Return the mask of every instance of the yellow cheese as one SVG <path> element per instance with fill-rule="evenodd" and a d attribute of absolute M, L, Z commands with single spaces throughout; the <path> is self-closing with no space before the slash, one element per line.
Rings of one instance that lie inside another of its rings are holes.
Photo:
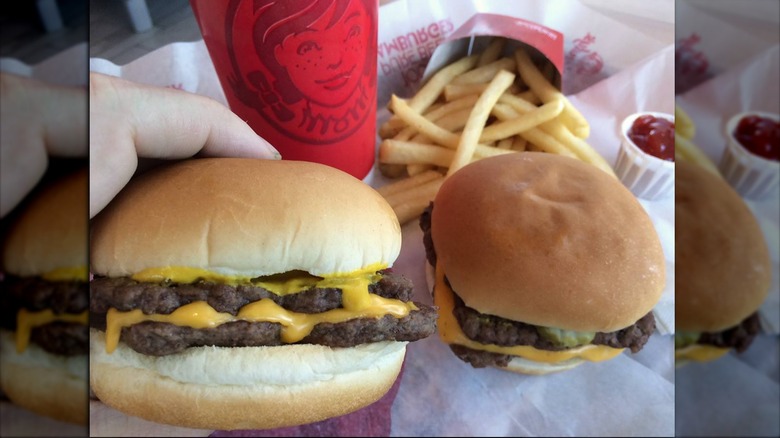
<path fill-rule="evenodd" d="M 342 290 L 342 307 L 317 314 L 296 313 L 286 310 L 270 299 L 264 299 L 248 304 L 241 308 L 236 316 L 219 312 L 203 301 L 187 304 L 167 315 L 159 314 L 145 315 L 139 310 L 121 312 L 115 309 L 109 309 L 106 322 L 106 349 L 109 353 L 114 351 L 119 341 L 122 328 L 146 321 L 162 322 L 199 329 L 215 327 L 228 322 L 241 321 L 278 323 L 282 325 L 281 338 L 284 343 L 295 343 L 306 337 L 318 323 L 339 323 L 358 318 L 379 318 L 387 314 L 401 319 L 417 308 L 412 302 L 406 303 L 396 299 L 388 299 L 369 293 L 369 286 L 381 278 L 376 272 L 387 265 L 374 264 L 356 272 L 331 274 L 323 277 L 285 274 L 267 277 L 257 281 L 246 278 L 225 276 L 201 269 L 174 267 L 146 270 L 132 277 L 136 280 L 157 282 L 169 280 L 181 283 L 191 282 L 201 279 L 229 284 L 251 284 L 261 286 L 279 295 L 294 293 L 313 287 L 322 288 L 337 288 Z"/>
<path fill-rule="evenodd" d="M 454 304 L 454 297 L 453 292 L 446 284 L 444 280 L 444 273 L 439 261 L 436 268 L 436 278 L 434 296 L 434 302 L 439 308 L 439 314 L 438 325 L 440 338 L 447 344 L 457 344 L 471 349 L 521 357 L 538 362 L 553 363 L 564 361 L 573 358 L 581 358 L 589 361 L 596 362 L 612 359 L 623 352 L 623 350 L 599 345 L 586 345 L 561 351 L 554 351 L 540 350 L 530 346 L 500 346 L 492 344 L 485 344 L 469 339 L 462 330 L 453 314 Z"/>
<path fill-rule="evenodd" d="M 683 359 L 694 360 L 700 362 L 705 362 L 714 360 L 719 358 L 728 352 L 729 348 L 720 348 L 712 345 L 694 344 L 683 348 L 675 350 L 675 360 L 685 360 Z"/>
<path fill-rule="evenodd" d="M 194 302 L 180 307 L 168 315 L 159 314 L 145 315 L 138 309 L 126 312 L 109 309 L 107 316 L 106 337 L 106 351 L 112 353 L 118 344 L 122 328 L 146 321 L 162 322 L 199 329 L 215 327 L 225 323 L 237 321 L 280 323 L 282 327 L 281 338 L 283 342 L 292 343 L 299 341 L 308 335 L 317 323 L 338 323 L 348 321 L 352 319 L 369 317 L 378 318 L 388 314 L 401 319 L 417 308 L 411 301 L 407 303 L 394 299 L 389 299 L 373 294 L 368 294 L 368 304 L 359 310 L 350 310 L 346 308 L 339 308 L 316 314 L 307 314 L 288 311 L 267 298 L 248 304 L 241 308 L 236 316 L 226 313 L 218 312 L 204 301 Z"/>
<path fill-rule="evenodd" d="M 88 323 L 88 311 L 86 310 L 78 314 L 65 313 L 57 315 L 50 309 L 34 312 L 29 311 L 25 309 L 21 309 L 17 314 L 16 343 L 16 349 L 18 353 L 22 353 L 28 347 L 32 329 L 57 321 L 87 325 Z"/>
<path fill-rule="evenodd" d="M 226 275 L 199 268 L 173 266 L 160 268 L 149 268 L 133 275 L 132 279 L 141 282 L 148 282 L 157 283 L 165 281 L 187 284 L 201 280 L 231 285 L 250 284 L 262 287 L 280 296 L 296 293 L 313 287 L 322 288 L 336 288 L 343 289 L 346 294 L 352 294 L 353 287 L 360 287 L 363 282 L 370 284 L 376 281 L 381 277 L 375 272 L 385 269 L 388 265 L 376 263 L 357 271 L 344 273 L 335 273 L 320 277 L 301 272 L 296 275 L 282 274 L 261 277 L 255 280 L 251 277 Z M 365 298 L 355 297 L 349 301 L 359 306 L 356 300 L 363 299 L 362 305 L 366 304 Z"/>
<path fill-rule="evenodd" d="M 89 276 L 87 266 L 79 266 L 77 267 L 71 267 L 55 269 L 42 275 L 42 278 L 48 281 L 87 281 Z"/>

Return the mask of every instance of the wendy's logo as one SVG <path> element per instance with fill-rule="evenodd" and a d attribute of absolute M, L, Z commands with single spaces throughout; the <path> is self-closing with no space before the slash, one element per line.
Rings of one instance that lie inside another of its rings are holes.
<path fill-rule="evenodd" d="M 680 94 L 694 87 L 710 78 L 712 74 L 709 61 L 707 55 L 700 49 L 701 37 L 693 32 L 690 36 L 679 39 L 676 43 L 675 52 L 675 93 Z"/>
<path fill-rule="evenodd" d="M 596 37 L 588 32 L 584 37 L 580 38 L 574 39 L 573 43 L 573 47 L 566 55 L 566 61 L 568 65 L 571 65 L 575 73 L 579 75 L 594 75 L 600 73 L 604 66 L 603 58 L 595 51 L 590 48 L 596 41 Z"/>
<path fill-rule="evenodd" d="M 256 112 L 279 131 L 299 141 L 318 144 L 329 144 L 345 139 L 363 125 L 375 102 L 376 76 L 376 21 L 376 0 L 232 0 L 227 11 L 225 31 L 232 72 L 229 79 L 229 88 L 238 100 Z"/>

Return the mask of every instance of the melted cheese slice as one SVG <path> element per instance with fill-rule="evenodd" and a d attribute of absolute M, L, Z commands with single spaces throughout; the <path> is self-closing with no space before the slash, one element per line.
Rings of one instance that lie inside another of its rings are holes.
<path fill-rule="evenodd" d="M 417 308 L 412 302 L 390 299 L 369 293 L 369 286 L 381 277 L 372 266 L 364 270 L 347 274 L 338 274 L 325 277 L 310 277 L 317 280 L 312 283 L 307 279 L 294 278 L 287 280 L 290 284 L 280 281 L 273 286 L 283 295 L 302 287 L 299 291 L 312 286 L 322 288 L 338 288 L 342 290 L 342 307 L 317 314 L 309 314 L 288 311 L 267 298 L 248 304 L 241 308 L 236 316 L 229 313 L 218 312 L 204 301 L 194 302 L 180 307 L 168 315 L 159 314 L 145 315 L 140 309 L 124 312 L 110 308 L 107 314 L 106 339 L 106 351 L 110 353 L 114 351 L 119 341 L 122 328 L 147 321 L 162 322 L 199 329 L 215 327 L 225 323 L 238 321 L 278 323 L 282 325 L 281 338 L 284 343 L 298 342 L 309 334 L 316 325 L 323 322 L 338 323 L 365 317 L 379 318 L 387 314 L 401 319 Z M 210 273 L 208 277 L 200 274 L 207 271 L 197 270 L 201 273 L 191 279 L 205 278 L 232 281 L 238 280 Z M 165 278 L 180 282 L 187 277 L 173 275 Z M 143 278 L 150 278 L 146 274 L 132 277 L 139 281 Z M 185 272 L 189 275 L 196 273 L 188 268 Z M 274 292 L 262 282 L 254 285 L 261 285 Z M 158 278 L 154 281 L 162 281 Z"/>
<path fill-rule="evenodd" d="M 29 343 L 31 332 L 34 328 L 54 322 L 61 322 L 76 323 L 86 325 L 88 324 L 88 311 L 86 310 L 78 314 L 65 313 L 61 314 L 56 314 L 50 309 L 34 312 L 29 311 L 26 309 L 20 309 L 17 315 L 16 342 L 16 349 L 19 354 L 25 351 Z"/>
<path fill-rule="evenodd" d="M 165 281 L 187 284 L 202 280 L 235 286 L 243 284 L 249 284 L 262 287 L 280 296 L 297 293 L 313 287 L 320 288 L 338 288 L 344 290 L 344 294 L 352 294 L 352 290 L 362 287 L 363 282 L 374 283 L 382 277 L 376 272 L 386 268 L 386 264 L 376 263 L 356 271 L 343 273 L 335 273 L 320 277 L 306 274 L 293 276 L 282 274 L 264 277 L 255 280 L 251 277 L 226 275 L 199 268 L 175 266 L 159 268 L 149 268 L 133 275 L 132 279 L 141 282 L 159 283 Z M 367 304 L 364 294 L 358 293 L 352 301 L 363 300 L 363 305 Z"/>
<path fill-rule="evenodd" d="M 75 267 L 58 268 L 43 274 L 41 277 L 46 280 L 54 282 L 61 281 L 87 281 L 89 276 L 87 265 Z"/>
<path fill-rule="evenodd" d="M 727 348 L 720 348 L 712 345 L 694 344 L 683 348 L 675 350 L 675 361 L 684 360 L 694 360 L 700 362 L 705 362 L 717 359 L 726 354 L 730 350 Z"/>
<path fill-rule="evenodd" d="M 596 362 L 612 359 L 623 352 L 623 350 L 599 345 L 586 345 L 561 351 L 550 351 L 537 349 L 531 346 L 501 346 L 476 342 L 465 335 L 453 313 L 455 305 L 453 292 L 446 284 L 444 280 L 444 272 L 439 261 L 436 268 L 436 279 L 434 289 L 434 302 L 439 308 L 439 314 L 438 325 L 440 338 L 447 344 L 456 344 L 476 350 L 512 355 L 539 362 L 554 363 L 576 358 L 581 358 L 589 361 Z"/>

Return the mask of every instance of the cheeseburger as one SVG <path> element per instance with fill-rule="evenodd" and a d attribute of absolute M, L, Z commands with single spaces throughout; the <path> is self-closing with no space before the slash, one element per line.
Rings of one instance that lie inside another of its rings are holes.
<path fill-rule="evenodd" d="M 97 398 L 118 410 L 156 422 L 203 429 L 265 429 L 309 423 L 352 412 L 374 402 L 386 393 L 398 376 L 408 343 L 435 333 L 435 308 L 411 301 L 412 283 L 389 269 L 400 253 L 401 229 L 392 209 L 376 191 L 348 174 L 324 165 L 302 162 L 241 159 L 195 159 L 150 171 L 133 180 L 94 221 L 91 232 L 91 384 Z"/>
<path fill-rule="evenodd" d="M 87 241 L 88 217 L 87 202 L 88 190 L 87 173 L 85 169 L 47 184 L 26 203 L 10 225 L 2 250 L 2 265 L 3 277 L 0 301 L 2 312 L 0 335 L 0 381 L 4 392 L 12 402 L 34 412 L 62 421 L 86 425 L 87 414 L 88 316 Z"/>
<path fill-rule="evenodd" d="M 676 196 L 675 213 L 677 269 L 683 274 L 676 277 L 675 326 L 676 365 L 682 365 L 692 360 L 703 362 L 716 359 L 732 349 L 741 352 L 747 349 L 761 329 L 757 310 L 768 295 L 771 278 L 771 269 L 768 249 L 757 221 L 743 200 L 721 177 L 695 164 L 679 161 L 676 166 Z"/>
<path fill-rule="evenodd" d="M 640 351 L 656 327 L 651 311 L 665 286 L 665 261 L 660 241 L 649 218 L 637 200 L 619 181 L 594 166 L 570 158 L 551 154 L 527 152 L 480 160 L 459 170 L 445 181 L 428 210 L 421 218 L 428 261 L 434 269 L 434 302 L 439 308 L 439 335 L 459 358 L 475 367 L 492 366 L 520 373 L 541 374 L 570 369 L 586 361 L 601 361 L 613 358 L 625 350 Z"/>

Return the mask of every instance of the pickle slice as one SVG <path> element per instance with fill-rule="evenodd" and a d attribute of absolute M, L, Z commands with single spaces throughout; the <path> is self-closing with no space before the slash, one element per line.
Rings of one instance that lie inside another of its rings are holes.
<path fill-rule="evenodd" d="M 540 335 L 557 346 L 562 347 L 575 347 L 581 345 L 589 344 L 595 337 L 596 332 L 581 332 L 548 327 L 536 327 Z"/>
<path fill-rule="evenodd" d="M 689 332 L 677 331 L 675 334 L 675 349 L 679 349 L 693 344 L 697 342 L 701 334 L 697 332 Z"/>

